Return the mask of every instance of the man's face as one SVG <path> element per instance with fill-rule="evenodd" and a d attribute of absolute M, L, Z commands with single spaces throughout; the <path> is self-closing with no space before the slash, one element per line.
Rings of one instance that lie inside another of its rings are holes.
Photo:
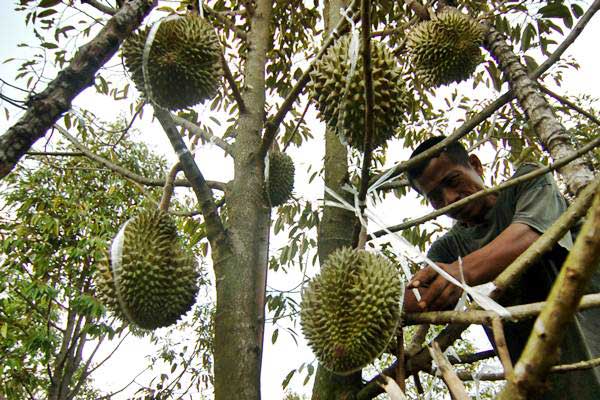
<path fill-rule="evenodd" d="M 432 158 L 422 174 L 415 181 L 415 186 L 428 200 L 435 209 L 444 207 L 477 192 L 484 188 L 484 183 L 481 177 L 483 173 L 481 162 L 472 154 L 469 159 L 470 166 L 458 165 L 448 158 L 446 152 L 437 157 Z M 483 197 L 448 213 L 449 217 L 468 224 L 475 224 L 481 221 L 489 207 L 489 201 Z"/>

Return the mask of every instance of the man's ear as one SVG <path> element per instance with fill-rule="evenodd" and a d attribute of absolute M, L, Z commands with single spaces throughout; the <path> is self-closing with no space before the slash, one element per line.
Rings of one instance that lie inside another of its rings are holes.
<path fill-rule="evenodd" d="M 474 154 L 470 154 L 469 157 L 469 163 L 474 170 L 476 171 L 479 176 L 483 176 L 483 167 L 481 162 L 479 158 Z"/>

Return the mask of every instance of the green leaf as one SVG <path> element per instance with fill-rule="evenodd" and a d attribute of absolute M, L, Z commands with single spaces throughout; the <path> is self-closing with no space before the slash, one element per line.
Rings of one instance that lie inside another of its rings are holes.
<path fill-rule="evenodd" d="M 8 324 L 6 323 L 4 324 L 3 325 L 1 329 L 0 327 L 0 335 L 5 338 L 7 338 L 8 332 Z"/>
<path fill-rule="evenodd" d="M 285 389 L 289 384 L 291 380 L 291 379 L 296 372 L 296 369 L 293 369 L 288 373 L 282 382 L 282 389 Z"/>
<path fill-rule="evenodd" d="M 561 18 L 563 19 L 569 17 L 570 15 L 569 9 L 563 4 L 559 3 L 551 3 L 539 9 L 539 13 L 545 18 Z"/>
<path fill-rule="evenodd" d="M 58 45 L 49 42 L 45 42 L 41 44 L 41 46 L 47 49 L 54 49 L 58 48 Z"/>
<path fill-rule="evenodd" d="M 276 341 L 278 337 L 278 332 L 279 330 L 277 329 L 273 332 L 272 337 L 272 343 L 274 344 Z"/>
<path fill-rule="evenodd" d="M 41 18 L 40 19 L 57 13 L 57 11 L 53 9 L 47 9 L 49 10 L 45 10 L 37 14 L 37 18 Z"/>
<path fill-rule="evenodd" d="M 580 18 L 584 13 L 582 7 L 577 4 L 573 4 L 572 3 L 571 8 L 573 14 L 576 18 Z"/>
<path fill-rule="evenodd" d="M 528 24 L 524 30 L 522 35 L 521 42 L 521 48 L 524 52 L 530 48 L 531 39 L 536 35 L 535 29 L 532 24 Z"/>
<path fill-rule="evenodd" d="M 38 6 L 42 8 L 47 8 L 55 6 L 61 3 L 61 0 L 42 0 L 39 4 Z"/>

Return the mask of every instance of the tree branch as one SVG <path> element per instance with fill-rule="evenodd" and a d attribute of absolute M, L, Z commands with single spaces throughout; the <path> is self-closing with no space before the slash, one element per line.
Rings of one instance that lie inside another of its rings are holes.
<path fill-rule="evenodd" d="M 449 390 L 453 399 L 458 400 L 468 400 L 469 398 L 462 382 L 457 375 L 449 361 L 442 352 L 438 343 L 434 341 L 429 349 L 433 360 L 438 367 L 443 379 Z"/>
<path fill-rule="evenodd" d="M 82 5 L 83 4 L 87 4 L 106 14 L 111 15 L 115 15 L 117 11 L 116 9 L 109 6 L 103 4 L 96 0 L 81 0 Z"/>
<path fill-rule="evenodd" d="M 547 94 L 566 106 L 574 110 L 580 114 L 586 117 L 591 121 L 600 126 L 600 120 L 591 113 L 585 110 L 574 103 L 570 101 L 564 97 L 559 95 L 552 91 L 548 88 L 540 84 L 540 89 Z"/>
<path fill-rule="evenodd" d="M 133 30 L 137 28 L 155 4 L 147 0 L 130 0 L 116 13 L 90 42 L 78 49 L 69 66 L 59 72 L 56 78 L 50 82 L 44 91 L 30 98 L 28 103 L 29 107 L 17 123 L 7 130 L 0 138 L 0 179 L 10 173 L 18 161 L 29 149 L 35 141 L 44 136 L 63 113 L 70 109 L 73 99 L 83 90 L 93 84 L 96 73 L 116 52 L 120 44 Z"/>
<path fill-rule="evenodd" d="M 104 166 L 108 169 L 126 178 L 145 186 L 162 187 L 166 184 L 165 180 L 154 180 L 135 173 L 125 168 L 113 163 L 107 159 L 92 152 L 74 137 L 68 133 L 68 131 L 56 123 L 55 128 L 59 130 L 63 136 L 67 138 L 81 153 L 90 159 Z M 207 184 L 213 189 L 223 191 L 225 190 L 226 184 L 221 182 L 213 181 L 207 181 Z M 188 187 L 192 187 L 188 180 L 176 180 L 174 183 L 175 186 Z"/>
<path fill-rule="evenodd" d="M 395 225 L 388 227 L 388 231 L 395 232 L 404 230 L 436 218 L 449 212 L 465 205 L 476 199 L 498 192 L 507 188 L 531 179 L 538 177 L 556 169 L 560 168 L 600 145 L 600 137 L 590 142 L 576 151 L 563 158 L 558 160 L 550 166 L 542 167 L 516 178 L 508 180 L 494 187 L 484 189 L 447 206 L 436 210 L 422 217 L 417 218 Z M 387 234 L 386 230 L 378 230 L 371 235 L 374 237 L 379 237 Z"/>
<path fill-rule="evenodd" d="M 247 34 L 230 19 L 226 17 L 223 13 L 216 11 L 207 5 L 203 3 L 202 6 L 204 11 L 208 14 L 213 17 L 222 24 L 233 32 L 239 38 L 243 40 L 247 40 Z"/>
<path fill-rule="evenodd" d="M 228 64 L 226 60 L 223 52 L 221 52 L 221 62 L 224 74 L 225 77 L 229 85 L 235 100 L 238 106 L 240 113 L 246 112 L 246 106 L 243 99 L 239 88 L 233 76 Z"/>
<path fill-rule="evenodd" d="M 213 143 L 223 150 L 229 155 L 231 155 L 231 148 L 230 144 L 226 142 L 221 138 L 200 127 L 192 122 L 175 114 L 171 113 L 171 117 L 176 125 L 181 126 L 196 135 L 200 136 L 205 140 Z"/>

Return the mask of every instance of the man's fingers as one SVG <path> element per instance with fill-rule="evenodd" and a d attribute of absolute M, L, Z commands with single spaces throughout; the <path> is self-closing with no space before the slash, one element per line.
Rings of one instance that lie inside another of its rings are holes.
<path fill-rule="evenodd" d="M 435 302 L 438 297 L 444 290 L 449 283 L 445 279 L 438 275 L 437 277 L 429 287 L 427 291 L 422 298 L 418 305 L 423 310 L 427 309 L 431 309 L 431 305 Z"/>
<path fill-rule="evenodd" d="M 418 271 L 412 278 L 409 284 L 409 288 L 415 288 L 428 285 L 430 282 L 434 280 L 437 274 L 431 267 L 427 267 Z"/>
<path fill-rule="evenodd" d="M 431 310 L 445 310 L 452 309 L 459 299 L 462 292 L 462 289 L 450 283 L 448 284 L 439 296 L 435 299 L 433 303 L 429 308 Z"/>

